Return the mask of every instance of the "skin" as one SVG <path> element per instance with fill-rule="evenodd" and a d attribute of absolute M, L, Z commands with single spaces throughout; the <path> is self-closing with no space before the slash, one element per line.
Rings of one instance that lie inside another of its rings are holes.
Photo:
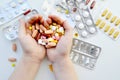
<path fill-rule="evenodd" d="M 21 21 L 20 20 L 21 24 L 19 31 L 19 38 L 23 51 L 24 54 L 19 63 L 16 67 L 14 72 L 13 73 L 10 77 L 9 80 L 21 80 L 22 77 L 22 80 L 34 80 L 38 71 L 39 68 L 42 61 L 45 58 L 46 54 L 48 58 L 51 63 L 52 63 L 54 72 L 56 79 L 57 80 L 78 80 L 77 77 L 77 76 L 72 63 L 69 57 L 70 49 L 71 51 L 72 42 L 72 38 L 73 30 L 71 26 L 69 25 L 67 21 L 65 21 L 58 17 L 54 15 L 49 15 L 48 19 L 45 22 L 42 17 L 43 16 L 37 15 L 36 15 L 30 19 L 27 24 L 22 20 Z M 59 24 L 64 27 L 65 31 L 65 32 L 64 36 L 62 36 L 56 47 L 47 49 L 44 48 L 46 47 L 37 44 L 37 42 L 33 39 L 29 33 L 27 33 L 27 26 L 31 24 L 36 21 L 38 21 L 42 24 L 47 28 L 52 22 L 53 21 Z M 27 46 L 30 45 L 32 46 Z"/>

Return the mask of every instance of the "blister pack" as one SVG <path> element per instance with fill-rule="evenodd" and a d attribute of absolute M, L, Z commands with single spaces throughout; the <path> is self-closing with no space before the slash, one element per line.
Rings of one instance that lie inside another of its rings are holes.
<path fill-rule="evenodd" d="M 64 7 L 62 6 L 61 8 L 65 10 L 69 13 L 67 14 L 70 16 L 72 20 L 75 24 L 75 29 L 78 33 L 80 37 L 87 38 L 97 33 L 97 30 L 94 23 L 93 19 L 89 10 L 86 4 L 86 1 L 84 0 L 65 0 L 66 3 L 62 2 L 61 1 L 62 5 L 63 3 L 66 4 L 66 6 L 64 5 Z M 68 11 L 67 11 L 66 7 L 68 8 Z"/>
<path fill-rule="evenodd" d="M 9 22 L 17 17 L 18 17 L 24 13 L 30 10 L 31 10 L 31 8 L 27 2 L 27 0 L 13 0 L 4 5 L 0 7 L 0 25 L 4 25 L 4 24 Z"/>
<path fill-rule="evenodd" d="M 70 57 L 73 62 L 74 63 L 82 66 L 89 69 L 94 69 L 96 62 L 100 54 L 101 50 L 101 48 L 95 45 L 85 42 L 75 38 L 73 38 L 73 45 L 71 50 Z"/>
<path fill-rule="evenodd" d="M 19 19 L 13 22 L 10 22 L 9 26 L 8 24 L 7 27 L 3 28 L 3 32 L 5 36 L 8 40 L 12 40 L 17 39 L 18 35 L 18 29 L 20 25 L 19 20 Z M 23 17 L 26 21 L 30 19 L 33 15 L 37 14 L 39 13 L 35 10 L 32 10 L 30 13 L 30 11 L 22 16 L 22 19 Z"/>

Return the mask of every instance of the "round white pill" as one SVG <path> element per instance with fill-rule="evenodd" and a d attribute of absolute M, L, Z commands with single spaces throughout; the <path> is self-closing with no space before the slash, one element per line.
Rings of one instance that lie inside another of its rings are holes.
<path fill-rule="evenodd" d="M 18 0 L 18 1 L 21 5 L 23 2 L 23 0 Z"/>
<path fill-rule="evenodd" d="M 75 18 L 76 21 L 80 21 L 81 19 L 80 15 L 76 15 Z"/>
<path fill-rule="evenodd" d="M 91 24 L 92 26 L 92 20 L 88 19 L 86 22 L 86 24 L 90 26 Z"/>
<path fill-rule="evenodd" d="M 91 34 L 92 32 L 92 34 L 96 32 L 96 29 L 94 27 L 90 27 L 89 30 Z"/>
<path fill-rule="evenodd" d="M 83 37 L 87 37 L 88 33 L 87 31 L 82 31 L 81 36 Z"/>
<path fill-rule="evenodd" d="M 84 17 L 89 17 L 89 13 L 86 11 L 84 11 L 83 14 Z"/>
<path fill-rule="evenodd" d="M 78 26 L 79 29 L 83 29 L 84 28 L 84 24 L 83 23 L 79 23 Z"/>
<path fill-rule="evenodd" d="M 18 5 L 14 2 L 13 2 L 9 5 L 13 8 L 14 8 Z"/>

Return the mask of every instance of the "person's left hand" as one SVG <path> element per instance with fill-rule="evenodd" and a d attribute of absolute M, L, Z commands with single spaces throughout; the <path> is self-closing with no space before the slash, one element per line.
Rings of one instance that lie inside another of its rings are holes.
<path fill-rule="evenodd" d="M 27 24 L 24 20 L 20 20 L 20 25 L 21 23 L 19 30 L 19 36 L 18 37 L 23 50 L 24 56 L 31 59 L 39 61 L 43 60 L 45 56 L 46 52 L 45 47 L 41 45 L 38 44 L 35 39 L 33 39 L 31 35 L 27 32 L 28 25 Z M 43 22 L 43 20 L 42 16 L 38 15 L 36 15 L 32 17 L 28 22 L 30 23 L 35 21 L 39 21 L 42 25 Z"/>

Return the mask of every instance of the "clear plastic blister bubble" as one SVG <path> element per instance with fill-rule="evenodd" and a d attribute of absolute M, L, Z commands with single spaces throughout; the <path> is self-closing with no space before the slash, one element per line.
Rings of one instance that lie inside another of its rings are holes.
<path fill-rule="evenodd" d="M 18 38 L 18 30 L 20 25 L 19 20 L 19 19 L 16 21 L 8 23 L 10 24 L 6 26 L 8 27 L 3 28 L 3 32 L 5 36 L 8 40 L 13 40 Z M 30 19 L 33 15 L 38 14 L 39 13 L 35 10 L 33 10 L 27 14 L 26 12 L 26 16 L 25 14 L 23 17 L 25 20 L 26 21 Z"/>
<path fill-rule="evenodd" d="M 89 69 L 93 69 L 95 66 L 95 64 L 98 58 L 101 51 L 101 48 L 92 44 L 82 41 L 78 39 L 73 38 L 75 39 L 73 39 L 73 44 L 70 55 L 71 60 L 75 63 Z"/>

